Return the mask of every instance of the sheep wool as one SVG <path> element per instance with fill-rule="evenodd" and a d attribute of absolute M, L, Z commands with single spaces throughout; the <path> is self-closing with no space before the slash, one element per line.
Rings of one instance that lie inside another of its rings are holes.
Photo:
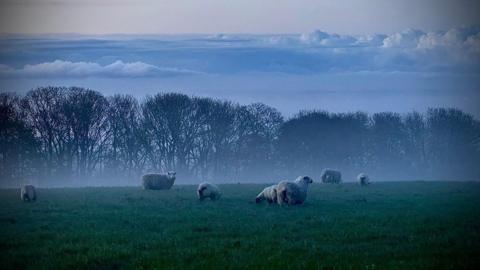
<path fill-rule="evenodd" d="M 142 180 L 142 185 L 145 190 L 166 190 L 170 189 L 173 185 L 175 181 L 176 177 L 176 173 L 174 172 L 169 172 L 165 175 L 166 174 L 149 174 L 143 175 Z"/>
<path fill-rule="evenodd" d="M 324 169 L 321 175 L 321 179 L 322 183 L 337 183 L 335 184 L 341 183 L 342 180 L 341 173 L 340 171 L 331 169 Z"/>
<path fill-rule="evenodd" d="M 366 186 L 370 184 L 370 179 L 368 175 L 364 173 L 360 173 L 357 177 L 357 179 L 358 183 L 362 186 Z"/>
<path fill-rule="evenodd" d="M 277 185 L 272 185 L 263 189 L 263 191 L 258 194 L 255 201 L 257 202 L 255 203 L 259 203 L 265 200 L 269 203 L 276 203 L 277 201 L 277 190 L 276 192 Z"/>
<path fill-rule="evenodd" d="M 286 204 L 288 205 L 303 204 L 306 199 L 307 195 L 308 185 L 314 182 L 310 177 L 306 176 L 300 176 L 293 182 L 286 181 L 282 181 L 278 184 L 276 189 L 277 193 L 277 203 L 280 205 Z"/>
<path fill-rule="evenodd" d="M 202 182 L 204 183 L 200 183 L 197 189 L 197 195 L 199 200 L 204 200 L 205 198 L 209 198 L 212 200 L 216 200 L 220 199 L 221 195 L 222 195 L 218 186 L 215 185 L 207 182 Z"/>
<path fill-rule="evenodd" d="M 21 199 L 24 201 L 35 201 L 36 199 L 36 191 L 34 186 L 32 185 L 25 185 L 21 187 L 20 196 L 21 194 Z"/>

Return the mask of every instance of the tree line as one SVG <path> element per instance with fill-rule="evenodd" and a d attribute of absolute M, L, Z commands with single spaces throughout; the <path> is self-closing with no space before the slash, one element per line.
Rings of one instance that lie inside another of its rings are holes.
<path fill-rule="evenodd" d="M 405 114 L 385 112 L 370 115 L 362 112 L 346 113 L 331 113 L 324 111 L 302 111 L 285 121 L 278 109 L 259 103 L 242 105 L 218 99 L 193 97 L 176 93 L 161 93 L 144 98 L 141 102 L 129 95 L 105 96 L 94 90 L 76 87 L 39 87 L 22 96 L 11 93 L 0 93 L 0 180 L 2 185 L 14 185 L 28 181 L 35 181 L 41 185 L 78 185 L 93 184 L 108 180 L 110 184 L 137 184 L 140 175 L 147 172 L 161 172 L 175 170 L 180 181 L 193 183 L 203 180 L 222 182 L 270 182 L 306 174 L 318 179 L 322 169 L 327 167 L 341 170 L 346 180 L 352 179 L 358 172 L 365 172 L 380 180 L 427 179 L 476 180 L 480 175 L 480 122 L 471 115 L 454 108 L 432 108 L 424 113 L 413 112 Z"/>

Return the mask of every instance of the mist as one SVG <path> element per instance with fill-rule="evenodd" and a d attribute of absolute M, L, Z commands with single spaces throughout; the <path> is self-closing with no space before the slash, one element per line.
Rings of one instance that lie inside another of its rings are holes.
<path fill-rule="evenodd" d="M 227 100 L 192 96 L 179 93 L 159 93 L 139 99 L 129 95 L 117 95 L 106 96 L 95 90 L 77 87 L 39 87 L 23 95 L 3 92 L 0 96 L 1 115 L 0 158 L 0 184 L 4 187 L 15 187 L 29 182 L 41 187 L 88 186 L 139 186 L 142 174 L 177 171 L 176 184 L 196 184 L 202 181 L 217 183 L 271 183 L 307 174 L 319 183 L 322 170 L 328 168 L 341 170 L 344 182 L 352 182 L 361 171 L 367 173 L 376 181 L 433 180 L 480 180 L 480 122 L 474 116 L 454 108 L 430 108 L 423 112 L 332 112 L 316 110 L 302 110 L 286 118 L 278 109 L 261 103 L 241 104 Z"/>

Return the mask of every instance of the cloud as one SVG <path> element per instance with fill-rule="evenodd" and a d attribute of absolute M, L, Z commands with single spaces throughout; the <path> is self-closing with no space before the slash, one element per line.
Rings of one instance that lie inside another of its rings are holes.
<path fill-rule="evenodd" d="M 368 47 L 382 49 L 384 50 L 377 53 L 387 53 L 403 51 L 409 53 L 413 53 L 417 50 L 457 50 L 446 53 L 452 53 L 479 52 L 480 46 L 480 26 L 472 26 L 470 27 L 453 28 L 447 31 L 438 31 L 426 32 L 419 30 L 409 28 L 399 32 L 388 35 L 382 34 L 377 34 L 354 36 L 329 33 L 321 30 L 317 30 L 299 35 L 277 35 L 264 38 L 264 44 L 273 48 L 277 47 L 304 48 L 331 48 L 335 49 L 348 48 L 352 53 L 356 53 L 357 48 L 362 47 Z"/>
<path fill-rule="evenodd" d="M 477 33 L 477 34 L 470 36 L 469 36 L 465 42 L 465 45 L 469 47 L 473 52 L 478 53 L 480 54 L 480 33 Z"/>
<path fill-rule="evenodd" d="M 472 51 L 478 51 L 480 32 L 480 26 L 473 26 L 469 27 L 465 27 L 453 28 L 446 31 L 439 31 L 425 32 L 413 29 L 407 29 L 401 32 L 395 33 L 386 37 L 383 41 L 382 47 L 385 48 L 396 49 L 423 50 L 421 51 L 436 50 L 449 50 L 445 53 L 452 53 L 456 54 L 461 53 L 468 53 Z"/>
<path fill-rule="evenodd" d="M 308 44 L 314 45 L 329 46 L 347 46 L 352 45 L 356 42 L 356 38 L 349 36 L 345 35 L 331 34 L 318 30 L 309 33 L 300 35 L 301 42 Z"/>
<path fill-rule="evenodd" d="M 0 44 L 0 50 L 3 56 L 0 62 L 0 76 L 51 77 L 165 77 L 195 74 L 209 74 L 235 76 L 242 74 L 277 73 L 284 74 L 317 74 L 351 72 L 421 72 L 478 73 L 480 69 L 480 26 L 448 29 L 444 31 L 425 31 L 410 29 L 388 35 L 382 34 L 361 35 L 357 36 L 336 34 L 318 30 L 303 34 L 265 35 L 235 34 L 203 35 L 129 36 L 115 37 L 109 36 L 45 38 L 5 38 Z M 79 62 L 65 61 L 73 57 L 83 60 Z"/>
<path fill-rule="evenodd" d="M 75 62 L 59 60 L 54 60 L 56 61 L 36 64 L 26 64 L 22 69 L 15 69 L 6 65 L 0 65 L 0 75 L 7 76 L 36 77 L 71 77 L 75 78 L 82 77 L 166 77 L 195 74 L 198 72 L 183 69 L 170 68 L 160 67 L 140 62 L 133 62 L 125 63 L 119 60 L 104 66 L 94 62 Z"/>
<path fill-rule="evenodd" d="M 425 33 L 419 30 L 411 29 L 406 29 L 406 30 L 387 36 L 383 41 L 383 46 L 381 47 L 388 48 L 412 48 L 416 47 L 420 38 L 425 35 Z"/>
<path fill-rule="evenodd" d="M 369 46 L 378 47 L 382 46 L 384 41 L 388 36 L 383 34 L 374 34 L 372 35 L 366 35 L 357 37 L 355 45 L 365 46 Z"/>
<path fill-rule="evenodd" d="M 422 49 L 434 49 L 443 48 L 468 51 L 474 51 L 478 52 L 479 47 L 480 35 L 480 29 L 473 27 L 471 28 L 454 28 L 449 30 L 445 32 L 430 32 L 420 37 L 418 41 L 417 48 Z"/>
<path fill-rule="evenodd" d="M 384 40 L 382 48 L 384 49 L 383 54 L 394 55 L 404 59 L 410 59 L 409 69 L 423 71 L 446 71 L 459 73 L 466 72 L 474 73 L 480 71 L 480 27 L 476 26 L 467 27 L 453 28 L 446 31 L 439 31 L 425 32 L 409 29 L 389 36 Z"/>

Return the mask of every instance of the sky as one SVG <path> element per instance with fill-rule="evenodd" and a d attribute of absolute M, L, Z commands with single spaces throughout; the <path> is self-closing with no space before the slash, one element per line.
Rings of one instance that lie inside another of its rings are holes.
<path fill-rule="evenodd" d="M 402 112 L 414 110 L 423 111 L 430 107 L 443 106 L 460 108 L 480 118 L 480 96 L 478 87 L 480 82 L 480 13 L 478 1 L 450 1 L 440 0 L 408 1 L 348 0 L 326 1 L 295 1 L 275 0 L 253 1 L 140 1 L 112 0 L 100 1 L 86 0 L 0 0 L 0 91 L 13 91 L 21 94 L 35 87 L 48 85 L 83 86 L 100 91 L 107 95 L 118 93 L 134 95 L 139 98 L 162 91 L 173 91 L 194 95 L 228 99 L 241 103 L 262 102 L 278 108 L 287 117 L 303 109 L 320 109 L 338 112 L 357 111 L 375 112 L 388 110 Z"/>
<path fill-rule="evenodd" d="M 0 0 L 0 33 L 70 33 L 93 34 L 128 33 L 143 34 L 228 33 L 267 34 L 302 33 L 312 31 L 316 29 L 343 34 L 358 34 L 391 33 L 401 31 L 407 28 L 418 28 L 426 31 L 445 30 L 456 26 L 478 24 L 480 19 L 478 18 L 480 4 L 474 0 L 401 0 L 395 1 L 379 0 L 255 0 L 84 0 Z"/>

